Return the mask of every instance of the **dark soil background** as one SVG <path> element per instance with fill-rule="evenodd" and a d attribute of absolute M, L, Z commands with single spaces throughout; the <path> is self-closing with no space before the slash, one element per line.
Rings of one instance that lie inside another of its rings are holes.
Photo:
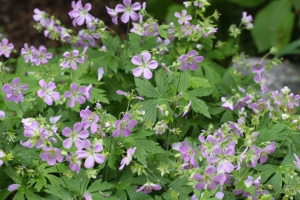
<path fill-rule="evenodd" d="M 84 26 L 73 28 L 72 21 L 67 13 L 72 10 L 71 4 L 72 0 L 0 0 L 0 31 L 9 41 L 9 42 L 14 44 L 15 49 L 18 53 L 11 54 L 12 57 L 18 57 L 20 50 L 26 42 L 30 46 L 32 45 L 36 47 L 43 44 L 47 47 L 57 47 L 61 45 L 59 42 L 50 40 L 49 38 L 45 38 L 43 32 L 39 32 L 34 28 L 35 22 L 33 19 L 34 7 L 44 11 L 60 20 L 63 25 L 67 28 L 71 28 L 76 30 L 80 30 L 80 28 L 86 28 L 85 24 Z M 118 4 L 124 2 L 121 0 L 82 0 L 83 6 L 87 3 L 91 3 L 92 7 L 90 13 L 94 16 L 104 21 L 105 24 L 122 36 L 126 33 L 127 25 L 121 23 L 117 26 L 112 23 L 111 18 L 106 11 L 105 5 L 113 9 Z M 135 0 L 132 2 L 141 2 L 141 0 Z"/>

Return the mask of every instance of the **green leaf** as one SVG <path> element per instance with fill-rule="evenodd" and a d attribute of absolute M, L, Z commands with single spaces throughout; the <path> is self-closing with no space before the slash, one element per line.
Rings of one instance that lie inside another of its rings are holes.
<path fill-rule="evenodd" d="M 162 98 L 162 95 L 156 90 L 155 89 L 152 84 L 148 81 L 142 79 L 136 78 L 135 77 L 135 82 L 137 89 L 138 93 L 142 96 L 150 97 L 155 98 Z"/>
<path fill-rule="evenodd" d="M 24 193 L 24 191 L 19 190 L 14 196 L 13 200 L 25 200 Z"/>
<path fill-rule="evenodd" d="M 106 182 L 102 182 L 102 179 L 98 179 L 98 180 L 91 182 L 93 183 L 89 186 L 88 190 L 89 192 L 104 191 L 112 188 L 113 186 L 113 184 L 109 183 L 105 181 Z"/>
<path fill-rule="evenodd" d="M 166 38 L 164 39 L 169 38 L 169 36 L 168 29 L 169 25 L 160 25 L 158 30 L 160 37 L 164 38 Z"/>
<path fill-rule="evenodd" d="M 182 72 L 181 71 L 179 76 L 177 80 L 176 78 L 174 82 L 175 83 L 175 87 L 177 87 L 177 91 L 179 92 L 183 92 L 184 94 L 188 88 L 190 84 L 191 78 L 190 72 L 187 70 L 186 70 Z M 179 80 L 179 84 L 178 82 Z"/>
<path fill-rule="evenodd" d="M 207 117 L 210 118 L 211 118 L 210 113 L 208 111 L 208 107 L 204 101 L 196 98 L 191 98 L 192 103 L 191 106 L 194 111 L 198 113 L 202 114 Z"/>
<path fill-rule="evenodd" d="M 155 122 L 157 117 L 157 113 L 158 111 L 156 106 L 159 105 L 163 104 L 166 102 L 162 99 L 151 99 L 149 100 L 142 101 L 139 103 L 142 107 L 140 108 L 145 111 L 145 116 L 144 114 L 143 118 L 146 122 L 150 121 L 151 122 Z"/>
<path fill-rule="evenodd" d="M 192 98 L 199 97 L 207 96 L 211 94 L 212 94 L 213 90 L 212 88 L 198 88 L 183 94 L 182 97 L 187 100 L 188 100 Z"/>
<path fill-rule="evenodd" d="M 280 57 L 284 55 L 299 54 L 300 54 L 300 49 L 298 49 L 300 46 L 300 40 L 295 40 L 297 41 L 294 41 L 289 44 L 283 48 L 278 52 L 277 56 Z"/>
<path fill-rule="evenodd" d="M 0 200 L 6 200 L 6 196 L 7 198 L 11 192 L 9 192 L 6 188 L 1 190 L 0 191 Z"/>
<path fill-rule="evenodd" d="M 280 173 L 275 173 L 275 174 L 266 184 L 266 185 L 270 185 L 269 184 L 273 186 L 272 194 L 276 194 L 276 193 L 280 192 L 280 191 L 282 188 L 282 174 Z"/>
<path fill-rule="evenodd" d="M 149 195 L 147 194 L 142 193 L 144 192 L 136 192 L 136 188 L 132 186 L 131 186 L 127 188 L 126 191 L 128 195 L 130 198 L 130 200 L 136 200 L 147 199 L 151 199 Z"/>
<path fill-rule="evenodd" d="M 136 54 L 141 45 L 142 37 L 136 34 L 134 34 L 130 33 L 129 35 L 128 33 L 129 39 L 129 41 L 132 48 L 133 54 Z"/>
<path fill-rule="evenodd" d="M 190 87 L 194 88 L 193 89 L 206 87 L 210 87 L 210 85 L 207 79 L 199 77 L 191 76 L 190 85 Z"/>
<path fill-rule="evenodd" d="M 104 71 L 106 72 L 110 72 L 108 71 L 111 70 L 116 74 L 119 66 L 119 62 L 120 62 L 119 58 L 114 55 L 114 54 L 107 52 L 99 52 L 99 56 L 98 58 L 93 60 L 94 64 L 100 67 L 104 67 Z"/>
<path fill-rule="evenodd" d="M 282 124 L 276 124 L 271 128 L 270 126 L 265 128 L 261 130 L 258 136 L 256 143 L 259 144 L 266 141 L 273 141 L 278 139 L 282 137 L 281 131 L 282 133 L 286 127 L 286 125 Z"/>
<path fill-rule="evenodd" d="M 109 102 L 107 98 L 106 97 L 105 91 L 101 89 L 93 87 L 92 90 L 92 101 L 99 101 L 101 103 L 105 103 L 109 104 Z"/>
<path fill-rule="evenodd" d="M 52 185 L 47 185 L 45 190 L 44 190 L 45 192 L 53 195 L 59 198 L 60 199 L 72 199 L 71 195 L 63 186 L 62 188 L 60 184 L 54 184 L 56 185 L 50 184 Z"/>
<path fill-rule="evenodd" d="M 155 74 L 155 79 L 156 85 L 160 94 L 164 94 L 162 95 L 166 94 L 167 88 L 169 84 L 168 83 L 165 76 L 166 76 L 165 72 L 162 69 L 158 70 Z"/>
<path fill-rule="evenodd" d="M 278 167 L 278 166 L 273 165 L 269 164 L 265 164 L 263 165 L 259 164 L 253 169 L 260 171 L 261 171 L 261 183 L 265 183 L 265 181 L 269 179 L 269 177 L 277 171 Z"/>
<path fill-rule="evenodd" d="M 220 121 L 222 123 L 224 123 L 230 121 L 234 121 L 233 112 L 230 110 L 226 110 L 223 115 Z"/>
<path fill-rule="evenodd" d="M 294 22 L 295 15 L 292 11 L 292 1 L 280 0 L 270 2 L 267 6 L 260 10 L 257 14 L 254 21 L 254 27 L 252 33 L 254 40 L 259 52 L 267 51 L 272 46 L 276 47 L 280 50 L 289 43 L 292 33 Z"/>
<path fill-rule="evenodd" d="M 106 37 L 102 37 L 101 40 L 104 46 L 106 47 L 107 51 L 107 52 L 111 52 L 113 54 L 118 50 L 120 42 L 120 38 L 117 36 L 113 37 L 107 34 L 107 35 L 104 36 Z"/>
<path fill-rule="evenodd" d="M 30 190 L 26 190 L 25 193 L 26 199 L 31 200 L 46 200 L 46 199 L 36 194 L 32 191 Z"/>
<path fill-rule="evenodd" d="M 179 177 L 177 178 L 170 183 L 169 187 L 173 189 L 171 190 L 180 191 L 180 189 L 181 189 L 184 184 L 185 186 L 188 181 L 187 177 L 182 177 L 184 178 Z"/>

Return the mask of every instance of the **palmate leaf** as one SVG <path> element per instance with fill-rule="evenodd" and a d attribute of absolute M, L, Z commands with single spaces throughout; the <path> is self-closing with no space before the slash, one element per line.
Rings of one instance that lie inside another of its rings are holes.
<path fill-rule="evenodd" d="M 108 34 L 106 34 L 105 37 L 102 37 L 101 40 L 104 46 L 106 47 L 107 51 L 107 52 L 111 52 L 113 54 L 118 50 L 120 43 L 120 38 L 117 36 L 113 37 Z"/>
<path fill-rule="evenodd" d="M 142 101 L 139 103 L 143 106 L 142 107 L 141 109 L 145 111 L 145 116 L 144 114 L 143 118 L 147 123 L 147 121 L 154 122 L 156 121 L 157 115 L 158 110 L 156 106 L 158 105 L 167 104 L 164 99 L 152 99 L 148 100 Z"/>
<path fill-rule="evenodd" d="M 114 187 L 114 185 L 105 181 L 103 183 L 102 179 L 99 179 L 93 182 L 92 183 L 89 187 L 88 190 L 89 192 L 104 191 L 110 189 Z"/>
<path fill-rule="evenodd" d="M 137 89 L 138 93 L 142 96 L 150 97 L 155 98 L 162 98 L 162 96 L 153 86 L 150 82 L 143 79 L 135 78 L 135 82 Z"/>
<path fill-rule="evenodd" d="M 208 110 L 208 107 L 204 101 L 196 98 L 192 98 L 190 99 L 192 102 L 191 106 L 194 111 L 198 113 L 202 114 L 207 117 L 210 118 L 211 118 L 210 114 Z"/>

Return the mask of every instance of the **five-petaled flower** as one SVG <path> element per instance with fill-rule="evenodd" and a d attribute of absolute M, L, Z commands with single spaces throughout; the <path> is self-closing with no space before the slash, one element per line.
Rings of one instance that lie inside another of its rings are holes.
<path fill-rule="evenodd" d="M 113 132 L 112 136 L 114 137 L 118 137 L 120 134 L 121 133 L 126 137 L 127 137 L 131 134 L 132 130 L 132 128 L 136 126 L 137 124 L 136 120 L 130 120 L 131 115 L 127 113 L 123 116 L 122 120 L 117 120 L 116 124 L 115 125 L 116 130 Z"/>
<path fill-rule="evenodd" d="M 122 170 L 126 164 L 128 166 L 130 163 L 132 159 L 132 157 L 136 149 L 136 147 L 132 148 L 131 146 L 127 151 L 127 156 L 122 159 L 121 162 L 121 167 L 120 165 L 119 170 Z"/>
<path fill-rule="evenodd" d="M 62 162 L 63 160 L 63 156 L 61 154 L 61 150 L 57 148 L 53 147 L 54 148 L 50 147 L 44 147 L 43 150 L 44 151 L 40 156 L 41 160 L 46 161 L 47 161 L 48 164 L 52 166 L 56 164 L 56 162 Z"/>
<path fill-rule="evenodd" d="M 0 56 L 3 55 L 7 58 L 9 57 L 12 50 L 13 50 L 14 46 L 11 42 L 10 44 L 6 38 L 4 38 L 3 38 L 1 43 L 0 41 Z"/>
<path fill-rule="evenodd" d="M 137 21 L 139 18 L 139 14 L 138 14 L 134 11 L 137 11 L 141 9 L 141 4 L 138 2 L 135 3 L 131 5 L 131 0 L 123 0 L 123 2 L 125 6 L 121 5 L 122 4 L 117 4 L 115 10 L 118 13 L 123 13 L 122 17 L 121 15 L 121 20 L 123 23 L 127 23 L 130 19 L 131 17 L 132 21 Z"/>
<path fill-rule="evenodd" d="M 77 148 L 78 149 L 82 149 L 80 139 L 84 139 L 88 138 L 89 134 L 89 133 L 86 129 L 82 130 L 83 128 L 83 123 L 78 122 L 76 123 L 75 123 L 73 127 L 73 132 L 69 127 L 65 127 L 62 131 L 62 135 L 68 138 L 63 141 L 63 146 L 67 149 L 71 148 L 73 143 L 74 142 Z"/>
<path fill-rule="evenodd" d="M 156 69 L 158 66 L 158 62 L 154 60 L 150 61 L 151 57 L 151 54 L 148 52 L 144 52 L 139 56 L 140 55 L 135 55 L 132 59 L 131 61 L 133 64 L 138 66 L 137 68 L 133 69 L 133 75 L 136 77 L 140 77 L 143 72 L 144 78 L 149 79 L 153 78 L 152 77 L 152 71 L 151 73 L 150 69 Z"/>
<path fill-rule="evenodd" d="M 175 17 L 179 18 L 178 21 L 179 24 L 181 24 L 185 23 L 186 24 L 190 22 L 188 21 L 192 19 L 191 15 L 187 15 L 187 11 L 186 10 L 182 10 L 181 16 L 180 13 L 176 12 L 175 11 L 175 15 L 174 13 Z"/>
<path fill-rule="evenodd" d="M 78 84 L 74 83 L 72 83 L 70 87 L 71 91 L 66 91 L 64 94 L 64 95 L 66 98 L 70 98 L 70 102 L 69 100 L 68 105 L 70 107 L 74 107 L 76 101 L 80 104 L 81 104 L 85 103 L 86 99 L 90 99 L 90 91 L 91 87 L 86 88 L 88 87 L 83 86 L 79 88 L 78 89 Z"/>
<path fill-rule="evenodd" d="M 162 187 L 159 185 L 149 182 L 146 183 L 138 189 L 137 188 L 136 192 L 140 192 L 140 191 L 144 190 L 144 193 L 147 194 L 152 192 L 152 190 L 160 190 Z"/>
<path fill-rule="evenodd" d="M 85 5 L 83 8 L 81 0 L 79 0 L 76 4 L 74 0 L 72 3 L 72 6 L 73 10 L 68 13 L 71 19 L 73 19 L 72 23 L 73 25 L 74 26 L 79 25 L 83 25 L 86 20 L 86 24 L 87 23 L 92 21 L 94 17 L 90 14 L 88 13 L 91 9 L 91 4 L 89 3 L 85 4 Z"/>
<path fill-rule="evenodd" d="M 71 52 L 66 52 L 62 55 L 65 57 L 64 61 L 59 65 L 63 68 L 62 69 L 70 68 L 74 70 L 78 69 L 77 68 L 77 63 L 83 63 L 85 59 L 85 56 L 82 56 L 80 55 L 78 50 L 74 50 L 70 53 Z"/>
<path fill-rule="evenodd" d="M 46 104 L 51 106 L 53 104 L 53 100 L 57 101 L 58 100 L 60 99 L 60 95 L 59 92 L 55 92 L 54 90 L 56 87 L 55 83 L 51 81 L 50 81 L 48 85 L 47 84 L 44 80 L 45 79 L 43 79 L 39 81 L 39 85 L 44 88 L 39 90 L 38 91 L 37 93 L 40 98 L 44 99 Z"/>
<path fill-rule="evenodd" d="M 189 68 L 193 71 L 197 69 L 198 68 L 198 64 L 197 63 L 203 62 L 204 58 L 203 56 L 197 56 L 197 51 L 195 50 L 193 50 L 186 55 L 184 55 L 180 56 L 179 61 L 181 62 L 181 66 L 180 69 L 183 70 L 187 70 L 185 69 Z"/>
<path fill-rule="evenodd" d="M 90 169 L 88 168 L 93 168 L 96 161 L 99 164 L 103 163 L 105 159 L 105 158 L 102 154 L 98 153 L 101 152 L 103 149 L 103 147 L 101 143 L 97 143 L 93 145 L 93 148 L 91 148 L 91 144 L 89 140 L 84 140 L 83 142 L 83 146 L 86 150 L 76 150 L 77 158 L 80 158 L 78 159 L 86 158 L 85 162 L 84 163 L 85 168 Z"/>
<path fill-rule="evenodd" d="M 27 84 L 19 85 L 20 81 L 20 79 L 19 78 L 15 78 L 12 80 L 12 84 L 4 84 L 2 88 L 2 91 L 6 93 L 6 100 L 11 101 L 15 101 L 13 102 L 18 103 L 19 101 L 24 102 L 24 98 L 23 93 L 21 90 L 26 90 L 28 89 L 28 85 Z"/>

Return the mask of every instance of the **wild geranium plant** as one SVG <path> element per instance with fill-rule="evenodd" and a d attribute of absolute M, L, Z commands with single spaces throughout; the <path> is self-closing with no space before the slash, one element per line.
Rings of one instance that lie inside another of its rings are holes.
<path fill-rule="evenodd" d="M 90 2 L 83 5 L 81 1 L 72 1 L 69 14 L 74 26 L 83 27 L 78 32 L 64 27 L 59 21 L 49 14 L 36 8 L 33 18 L 37 23 L 36 28 L 48 38 L 61 41 L 66 47 L 53 51 L 42 44 L 37 48 L 25 43 L 14 67 L 8 60 L 0 64 L 2 89 L 0 105 L 0 134 L 0 199 L 148 199 L 283 199 L 300 198 L 299 164 L 300 118 L 297 112 L 300 96 L 292 93 L 287 87 L 274 91 L 269 91 L 266 85 L 266 69 L 280 63 L 279 58 L 265 59 L 276 53 L 274 48 L 258 63 L 244 63 L 245 54 L 238 51 L 238 39 L 243 30 L 252 28 L 252 17 L 245 12 L 241 13 L 241 24 L 230 26 L 230 35 L 237 39 L 236 45 L 225 41 L 219 41 L 214 34 L 219 30 L 215 25 L 220 15 L 216 10 L 211 16 L 206 16 L 205 9 L 210 5 L 206 0 L 184 1 L 185 8 L 174 13 L 174 21 L 169 24 L 161 24 L 147 13 L 145 4 L 125 0 L 114 8 L 105 7 L 114 24 L 123 23 L 129 25 L 126 38 L 121 38 L 99 19 L 89 13 L 92 8 Z M 9 57 L 13 48 L 12 42 L 4 38 L 0 44 L 0 56 Z M 220 65 L 225 58 L 231 58 L 236 68 Z M 248 73 L 243 75 L 239 68 Z"/>

